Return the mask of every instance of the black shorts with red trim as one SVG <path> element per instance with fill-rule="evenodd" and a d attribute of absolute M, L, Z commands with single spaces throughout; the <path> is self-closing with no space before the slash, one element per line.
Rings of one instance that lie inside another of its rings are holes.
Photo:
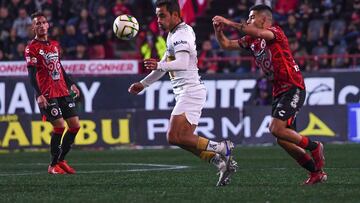
<path fill-rule="evenodd" d="M 306 91 L 295 86 L 293 87 L 287 91 L 275 97 L 272 104 L 272 117 L 285 121 L 287 121 L 287 127 L 295 130 L 296 128 L 296 123 L 295 121 L 296 115 L 299 111 L 303 105 L 304 101 L 305 101 Z"/>
<path fill-rule="evenodd" d="M 46 108 L 40 108 L 40 112 L 43 118 L 43 120 L 46 120 L 51 122 L 57 119 L 62 118 L 66 119 L 71 117 L 78 116 L 76 108 L 76 104 L 73 98 L 69 96 L 65 96 L 65 97 L 54 98 L 48 99 L 49 106 Z"/>

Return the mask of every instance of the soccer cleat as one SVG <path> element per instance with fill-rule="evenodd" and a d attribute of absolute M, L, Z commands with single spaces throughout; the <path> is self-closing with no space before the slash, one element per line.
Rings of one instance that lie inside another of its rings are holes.
<path fill-rule="evenodd" d="M 221 142 L 224 143 L 225 147 L 222 153 L 221 154 L 224 158 L 227 164 L 229 164 L 227 163 L 231 160 L 232 156 L 232 150 L 233 150 L 235 146 L 234 143 L 229 140 L 226 140 Z"/>
<path fill-rule="evenodd" d="M 231 158 L 230 157 L 230 161 L 226 164 L 225 165 L 226 161 L 224 160 L 222 161 L 224 164 L 223 163 L 219 169 L 219 173 L 218 171 L 219 178 L 217 183 L 216 186 L 224 186 L 229 184 L 231 180 L 231 175 L 236 172 L 236 171 L 238 167 L 237 162 Z"/>
<path fill-rule="evenodd" d="M 48 173 L 51 174 L 66 174 L 66 172 L 57 164 L 53 166 L 49 165 L 48 169 Z"/>
<path fill-rule="evenodd" d="M 317 142 L 318 144 L 317 148 L 315 150 L 311 151 L 311 154 L 314 160 L 315 164 L 316 170 L 318 170 L 322 171 L 325 164 L 324 149 L 323 144 L 321 142 Z"/>
<path fill-rule="evenodd" d="M 317 183 L 321 183 L 326 181 L 327 179 L 327 174 L 323 171 L 316 171 L 318 172 L 313 172 L 309 174 L 309 178 L 304 182 L 304 185 L 313 185 Z"/>
<path fill-rule="evenodd" d="M 62 160 L 64 161 L 59 161 L 57 165 L 59 165 L 59 168 L 60 166 L 62 170 L 63 169 L 66 173 L 70 174 L 74 174 L 76 173 L 75 169 L 71 167 L 68 165 L 66 160 Z"/>

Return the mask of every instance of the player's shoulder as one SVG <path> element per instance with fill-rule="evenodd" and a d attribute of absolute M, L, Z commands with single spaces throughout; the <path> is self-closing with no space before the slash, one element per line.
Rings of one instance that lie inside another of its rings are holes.
<path fill-rule="evenodd" d="M 52 39 L 48 39 L 49 43 L 53 45 L 59 46 L 60 43 L 56 40 Z"/>
<path fill-rule="evenodd" d="M 273 32 L 278 33 L 284 34 L 282 33 L 284 33 L 281 27 L 277 25 L 274 25 L 270 27 L 267 29 Z"/>
<path fill-rule="evenodd" d="M 192 27 L 188 25 L 184 22 L 180 23 L 172 32 L 172 34 L 176 36 L 181 35 L 187 35 L 192 33 L 193 31 Z"/>
<path fill-rule="evenodd" d="M 36 45 L 37 44 L 37 40 L 34 39 L 32 40 L 27 43 L 27 47 L 31 47 Z"/>
<path fill-rule="evenodd" d="M 26 46 L 25 49 L 26 53 L 28 53 L 32 52 L 38 48 L 39 44 L 37 40 L 33 39 L 34 40 L 29 41 Z"/>

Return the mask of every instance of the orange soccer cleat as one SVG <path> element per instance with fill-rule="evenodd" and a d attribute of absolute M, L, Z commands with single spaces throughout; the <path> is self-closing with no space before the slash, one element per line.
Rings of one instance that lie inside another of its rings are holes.
<path fill-rule="evenodd" d="M 321 171 L 316 171 L 318 172 L 314 172 L 310 173 L 309 177 L 304 183 L 304 185 L 313 185 L 317 183 L 321 183 L 326 181 L 327 179 L 327 174 L 325 172 Z"/>
<path fill-rule="evenodd" d="M 74 174 L 76 173 L 75 169 L 68 165 L 66 160 L 62 160 L 64 161 L 59 161 L 57 165 L 59 165 L 61 168 L 62 169 L 67 173 L 70 174 Z"/>
<path fill-rule="evenodd" d="M 55 174 L 53 175 L 58 174 L 66 174 L 66 172 L 57 164 L 53 166 L 49 165 L 48 169 L 48 173 L 51 174 Z"/>

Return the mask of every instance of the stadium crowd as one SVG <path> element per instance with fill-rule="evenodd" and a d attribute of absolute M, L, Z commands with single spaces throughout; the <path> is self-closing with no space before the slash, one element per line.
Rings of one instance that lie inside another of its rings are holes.
<path fill-rule="evenodd" d="M 7 61 L 24 60 L 24 50 L 27 43 L 33 36 L 30 27 L 31 23 L 30 14 L 38 10 L 43 11 L 51 24 L 50 37 L 60 41 L 62 47 L 63 59 L 76 60 L 86 59 L 151 58 L 159 58 L 164 52 L 166 48 L 164 34 L 157 27 L 154 9 L 153 1 L 148 0 L 15 0 L 0 0 L 0 61 Z M 354 57 L 344 57 L 346 54 L 360 54 L 360 0 L 321 0 L 317 1 L 301 0 L 227 0 L 226 13 L 217 13 L 217 4 L 221 0 L 208 0 L 207 9 L 200 18 L 206 19 L 205 23 L 210 25 L 213 14 L 223 15 L 242 22 L 247 19 L 249 7 L 254 4 L 264 3 L 269 5 L 273 8 L 275 21 L 282 27 L 289 38 L 289 42 L 294 55 L 300 66 L 306 71 L 316 71 L 320 69 L 341 68 L 360 66 L 360 56 Z M 213 30 L 203 29 L 195 29 L 202 24 L 196 20 L 193 24 L 196 32 L 203 32 L 198 40 L 199 66 L 201 72 L 213 73 L 220 72 L 244 73 L 252 71 L 254 66 L 249 58 L 249 53 L 242 51 L 225 52 L 220 49 L 214 37 Z M 112 31 L 113 18 L 121 14 L 131 14 L 137 18 L 141 26 L 140 31 L 136 40 L 130 41 L 117 40 Z M 242 34 L 234 30 L 226 30 L 227 34 L 233 38 L 240 38 Z M 237 57 L 237 59 L 224 61 L 219 59 L 226 57 Z M 245 56 L 240 59 L 236 56 Z"/>

